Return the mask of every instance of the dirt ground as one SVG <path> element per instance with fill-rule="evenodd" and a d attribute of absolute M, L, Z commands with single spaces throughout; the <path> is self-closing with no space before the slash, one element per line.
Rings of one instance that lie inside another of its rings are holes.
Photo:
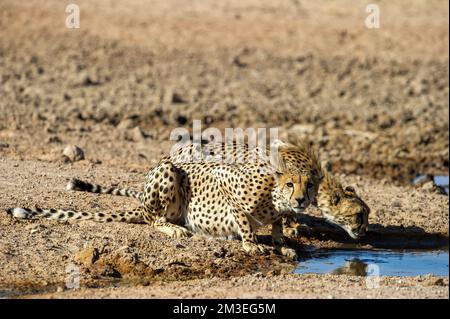
<path fill-rule="evenodd" d="M 19 206 L 111 211 L 136 206 L 134 200 L 65 191 L 68 178 L 75 177 L 104 184 L 141 188 L 146 171 L 171 149 L 170 132 L 178 126 L 192 131 L 192 120 L 202 120 L 202 128 L 279 128 L 279 137 L 301 136 L 311 139 L 320 151 L 320 159 L 346 184 L 353 185 L 371 208 L 369 234 L 357 244 L 338 231 L 320 222 L 313 231 L 289 241 L 302 254 L 313 248 L 361 247 L 366 248 L 448 248 L 449 198 L 428 184 L 414 188 L 410 181 L 419 173 L 449 175 L 448 3 L 444 1 L 410 1 L 380 2 L 380 29 L 366 29 L 366 2 L 349 1 L 210 1 L 127 1 L 77 1 L 81 11 L 81 29 L 66 29 L 66 4 L 76 1 L 37 0 L 24 1 L 4 0 L 0 2 L 0 193 L 0 211 Z M 422 276 L 405 278 L 383 277 L 379 289 L 367 289 L 364 277 L 341 275 L 293 275 L 296 263 L 277 255 L 251 257 L 242 252 L 239 242 L 193 236 L 189 239 L 171 239 L 145 225 L 109 224 L 14 220 L 0 213 L 0 297 L 85 298 L 164 298 L 168 297 L 265 298 L 448 298 L 448 277 Z M 63 149 L 71 143 L 83 148 L 86 159 L 72 163 L 62 158 Z M 80 272 L 80 289 L 66 289 L 72 268 Z M 268 240 L 269 228 L 260 230 L 261 241 Z M 310 208 L 308 214 L 319 217 L 318 209 Z"/>

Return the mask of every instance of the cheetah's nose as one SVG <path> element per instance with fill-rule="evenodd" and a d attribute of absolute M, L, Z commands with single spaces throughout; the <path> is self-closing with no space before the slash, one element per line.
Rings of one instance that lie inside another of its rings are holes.
<path fill-rule="evenodd" d="M 302 205 L 305 201 L 305 197 L 301 197 L 303 198 L 297 198 L 296 200 L 299 206 L 303 206 Z"/>

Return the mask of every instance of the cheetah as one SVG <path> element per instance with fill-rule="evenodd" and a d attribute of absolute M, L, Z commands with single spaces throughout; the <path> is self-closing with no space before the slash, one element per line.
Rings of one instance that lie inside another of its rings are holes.
<path fill-rule="evenodd" d="M 367 205 L 357 194 L 354 188 L 350 186 L 343 187 L 337 178 L 328 173 L 324 172 L 321 167 L 316 166 L 312 169 L 317 169 L 315 175 L 320 177 L 320 183 L 313 205 L 318 207 L 321 211 L 326 221 L 339 227 L 345 231 L 352 239 L 358 239 L 364 236 L 368 228 L 368 217 L 371 210 Z M 261 156 L 259 147 L 250 148 L 248 144 L 240 144 L 244 148 L 240 149 L 235 144 L 216 144 L 208 144 L 202 148 L 201 152 L 191 144 L 179 150 L 172 158 L 178 161 L 185 161 L 191 158 L 196 158 L 202 160 L 214 160 L 217 154 L 221 155 L 230 161 L 251 160 L 251 153 L 255 156 Z M 301 226 L 297 221 L 298 214 L 293 213 L 282 219 L 282 224 L 284 229 L 284 233 L 288 236 L 297 237 L 300 231 Z M 291 135 L 290 139 L 292 144 L 301 145 L 306 143 Z M 284 142 L 278 140 L 273 143 L 279 145 L 285 144 Z M 232 146 L 227 150 L 227 145 Z"/>
<path fill-rule="evenodd" d="M 363 237 L 368 229 L 368 218 L 370 213 L 370 209 L 367 205 L 356 193 L 355 189 L 350 186 L 343 187 L 337 178 L 328 173 L 324 173 L 324 177 L 320 183 L 315 202 L 313 204 L 320 209 L 324 218 L 329 222 L 343 229 L 351 238 L 356 239 Z M 300 226 L 297 222 L 297 216 L 293 214 L 282 219 L 286 236 L 298 236 L 299 232 Z"/>
<path fill-rule="evenodd" d="M 172 237 L 185 237 L 197 233 L 218 237 L 231 238 L 240 237 L 244 251 L 250 254 L 266 254 L 271 250 L 268 246 L 258 243 L 255 231 L 260 227 L 271 224 L 273 241 L 276 251 L 295 259 L 296 251 L 286 246 L 282 229 L 282 217 L 292 213 L 301 213 L 313 202 L 322 178 L 320 164 L 317 156 L 310 146 L 305 144 L 293 144 L 276 141 L 275 165 L 263 156 L 251 161 L 236 162 L 225 160 L 182 160 L 186 154 L 192 154 L 197 145 L 193 143 L 174 154 L 162 158 L 157 165 L 148 172 L 143 192 L 127 189 L 120 189 L 95 185 L 74 179 L 69 182 L 66 189 L 133 197 L 141 203 L 140 207 L 133 210 L 108 214 L 101 212 L 94 213 L 38 208 L 11 208 L 7 212 L 16 218 L 44 218 L 60 220 L 76 220 L 91 219 L 102 222 L 118 221 L 129 222 L 144 222 Z M 232 154 L 241 152 L 247 160 L 252 154 L 247 146 L 241 148 L 239 143 L 231 143 Z M 227 150 L 226 143 L 218 144 L 212 143 L 208 151 L 220 149 Z"/>

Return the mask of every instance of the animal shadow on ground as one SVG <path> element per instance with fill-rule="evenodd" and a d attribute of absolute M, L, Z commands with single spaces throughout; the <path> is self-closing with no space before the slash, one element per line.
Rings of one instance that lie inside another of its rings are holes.
<path fill-rule="evenodd" d="M 380 224 L 370 224 L 366 236 L 356 240 L 349 237 L 345 231 L 327 222 L 322 218 L 306 215 L 301 215 L 300 222 L 310 228 L 302 227 L 298 236 L 323 241 L 332 240 L 350 248 L 357 248 L 369 245 L 374 248 L 399 249 L 432 249 L 441 248 L 448 249 L 449 238 L 445 235 L 437 233 L 428 233 L 423 228 L 415 226 L 406 226 L 408 227 L 394 225 L 384 226 Z M 295 242 L 299 241 L 292 238 L 289 242 L 293 249 L 301 248 L 301 244 L 296 247 Z"/>

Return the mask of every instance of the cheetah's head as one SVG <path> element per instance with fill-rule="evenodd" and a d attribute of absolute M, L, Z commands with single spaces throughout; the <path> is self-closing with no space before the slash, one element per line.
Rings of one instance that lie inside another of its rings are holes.
<path fill-rule="evenodd" d="M 275 173 L 278 207 L 298 213 L 303 212 L 314 200 L 319 187 L 320 181 L 322 178 L 322 171 L 317 157 L 309 145 L 301 143 L 297 145 L 282 142 L 277 139 L 277 161 Z"/>
<path fill-rule="evenodd" d="M 328 174 L 327 173 L 320 185 L 316 198 L 318 207 L 327 221 L 338 226 L 347 232 L 353 239 L 357 239 L 365 235 L 368 228 L 368 218 L 370 211 L 369 207 L 366 204 L 356 193 L 353 187 L 348 186 L 344 188 L 336 179 Z"/>

